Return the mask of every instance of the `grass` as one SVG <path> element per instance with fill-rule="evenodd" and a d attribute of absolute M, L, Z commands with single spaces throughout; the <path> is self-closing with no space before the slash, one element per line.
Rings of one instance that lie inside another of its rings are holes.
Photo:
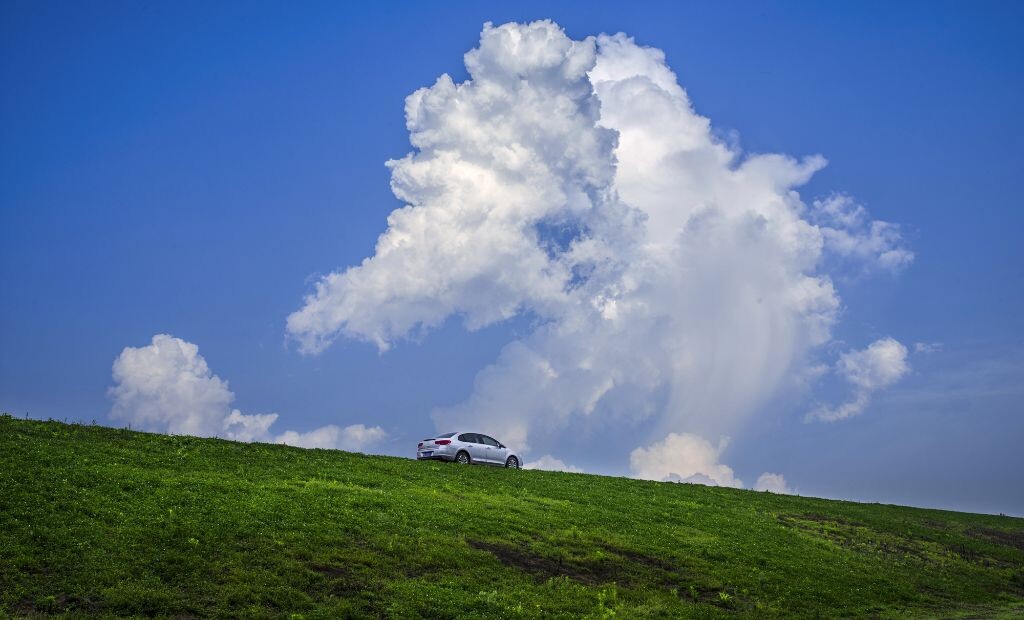
<path fill-rule="evenodd" d="M 0 615 L 98 615 L 268 617 L 633 617 L 798 616 L 1010 617 L 1024 615 L 1024 519 L 814 499 L 747 491 L 574 474 L 482 468 L 328 451 L 150 434 L 93 426 L 18 420 L 0 416 Z"/>

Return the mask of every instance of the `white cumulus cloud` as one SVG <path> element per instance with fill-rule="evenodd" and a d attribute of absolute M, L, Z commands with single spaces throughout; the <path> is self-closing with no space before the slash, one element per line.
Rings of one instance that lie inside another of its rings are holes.
<path fill-rule="evenodd" d="M 138 348 L 126 347 L 113 364 L 112 373 L 116 384 L 109 392 L 114 401 L 112 417 L 133 423 L 141 429 L 201 436 L 209 436 L 224 432 L 227 417 L 236 414 L 232 419 L 242 429 L 256 419 L 242 418 L 239 412 L 229 409 L 234 396 L 225 382 L 211 372 L 196 345 L 168 335 L 153 336 L 151 345 Z M 258 422 L 270 425 L 276 418 L 276 413 L 258 417 Z"/>
<path fill-rule="evenodd" d="M 819 225 L 826 247 L 839 257 L 855 260 L 866 267 L 876 266 L 889 271 L 898 271 L 912 263 L 914 254 L 903 246 L 902 236 L 898 225 L 870 219 L 866 210 L 849 196 L 836 194 L 824 199 L 813 201 L 810 218 Z"/>
<path fill-rule="evenodd" d="M 652 480 L 740 488 L 744 488 L 743 482 L 736 477 L 732 468 L 721 462 L 721 457 L 728 445 L 728 438 L 721 438 L 717 445 L 700 436 L 687 433 L 670 433 L 664 439 L 646 447 L 635 448 L 630 455 L 630 464 L 634 477 Z M 758 477 L 753 489 L 759 491 L 769 491 L 781 494 L 793 494 L 782 474 L 765 472 Z"/>
<path fill-rule="evenodd" d="M 864 389 L 873 390 L 889 386 L 904 376 L 909 369 L 906 358 L 907 350 L 904 345 L 892 338 L 885 338 L 875 341 L 864 350 L 847 352 L 840 357 L 837 367 L 840 374 L 849 382 Z"/>
<path fill-rule="evenodd" d="M 827 163 L 818 155 L 747 154 L 717 138 L 709 119 L 697 113 L 660 49 L 640 46 L 623 33 L 572 40 L 550 20 L 525 24 L 485 25 L 478 47 L 464 56 L 470 79 L 457 84 L 447 74 L 406 98 L 406 120 L 413 152 L 389 163 L 393 193 L 407 205 L 392 212 L 370 258 L 322 278 L 287 322 L 288 333 L 307 354 L 319 351 L 341 336 L 370 342 L 383 351 L 456 315 L 472 330 L 525 313 L 536 318 L 534 331 L 507 344 L 495 361 L 477 374 L 473 390 L 463 402 L 432 412 L 437 427 L 480 426 L 525 450 L 537 436 L 550 441 L 583 419 L 641 429 L 662 442 L 639 450 L 640 471 L 646 477 L 702 474 L 722 485 L 739 486 L 726 466 L 678 467 L 661 445 L 687 442 L 717 456 L 716 448 L 687 438 L 728 436 L 794 377 L 806 375 L 818 347 L 829 341 L 841 302 L 829 270 L 851 264 L 896 269 L 913 259 L 894 225 L 872 220 L 863 207 L 838 194 L 807 205 L 797 190 Z"/>
<path fill-rule="evenodd" d="M 342 428 L 335 425 L 329 425 L 304 433 L 293 431 L 287 431 L 275 438 L 275 442 L 289 445 L 310 448 L 332 448 L 353 451 L 362 451 L 385 438 L 387 433 L 379 427 L 367 427 L 361 423 Z"/>
<path fill-rule="evenodd" d="M 561 460 L 549 455 L 544 455 L 538 459 L 524 464 L 522 469 L 532 469 L 552 471 L 571 472 L 583 472 L 580 468 L 567 464 Z"/>
<path fill-rule="evenodd" d="M 716 446 L 704 438 L 688 433 L 671 433 L 662 440 L 647 447 L 637 448 L 630 453 L 630 465 L 635 477 L 650 480 L 697 483 L 706 485 L 742 488 L 743 482 L 736 478 L 732 469 L 728 466 L 719 462 L 720 456 L 728 444 L 728 439 L 722 438 Z"/>
<path fill-rule="evenodd" d="M 332 424 L 306 433 L 288 431 L 276 436 L 270 429 L 279 416 L 275 413 L 259 414 L 245 414 L 229 406 L 235 398 L 227 383 L 211 371 L 196 345 L 170 335 L 158 334 L 153 337 L 150 345 L 139 347 L 126 347 L 113 363 L 113 378 L 116 384 L 108 390 L 114 404 L 110 415 L 115 419 L 125 421 L 142 430 L 200 436 L 218 436 L 237 441 L 283 443 L 295 446 L 361 451 L 382 440 L 387 433 L 379 427 L 369 427 L 359 424 L 341 428 Z"/>
<path fill-rule="evenodd" d="M 767 491 L 779 494 L 794 494 L 788 485 L 783 475 L 775 473 L 763 472 L 758 478 L 754 486 L 754 490 L 759 491 Z"/>
<path fill-rule="evenodd" d="M 907 359 L 908 348 L 893 338 L 884 338 L 876 341 L 863 350 L 852 350 L 841 355 L 836 365 L 836 372 L 854 387 L 854 394 L 851 399 L 835 407 L 821 407 L 810 413 L 809 417 L 829 421 L 841 420 L 861 413 L 870 402 L 871 393 L 894 384 L 910 371 Z"/>

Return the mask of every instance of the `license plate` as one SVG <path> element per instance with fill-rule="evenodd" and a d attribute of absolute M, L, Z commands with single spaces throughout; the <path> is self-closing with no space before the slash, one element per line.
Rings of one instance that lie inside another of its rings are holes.
<path fill-rule="evenodd" d="M 429 457 L 432 455 L 432 451 L 425 451 L 427 452 L 422 452 L 420 453 L 421 457 Z"/>

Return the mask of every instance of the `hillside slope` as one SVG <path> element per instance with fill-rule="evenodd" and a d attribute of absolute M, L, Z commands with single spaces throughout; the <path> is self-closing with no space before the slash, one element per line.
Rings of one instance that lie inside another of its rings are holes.
<path fill-rule="evenodd" d="M 99 427 L 0 418 L 0 615 L 105 613 L 178 616 L 445 617 L 589 616 L 600 617 L 913 615 L 918 616 L 1006 616 L 1024 613 L 1024 519 L 790 497 L 746 491 L 574 474 L 480 468 L 278 446 L 149 434 Z"/>

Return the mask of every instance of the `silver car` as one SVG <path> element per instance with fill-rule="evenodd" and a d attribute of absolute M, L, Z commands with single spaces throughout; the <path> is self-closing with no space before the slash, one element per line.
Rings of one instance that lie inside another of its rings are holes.
<path fill-rule="evenodd" d="M 451 432 L 421 441 L 417 448 L 417 460 L 432 459 L 457 462 L 463 464 L 482 464 L 520 469 L 521 462 L 517 454 L 506 446 L 489 436 L 477 433 L 463 432 Z"/>

